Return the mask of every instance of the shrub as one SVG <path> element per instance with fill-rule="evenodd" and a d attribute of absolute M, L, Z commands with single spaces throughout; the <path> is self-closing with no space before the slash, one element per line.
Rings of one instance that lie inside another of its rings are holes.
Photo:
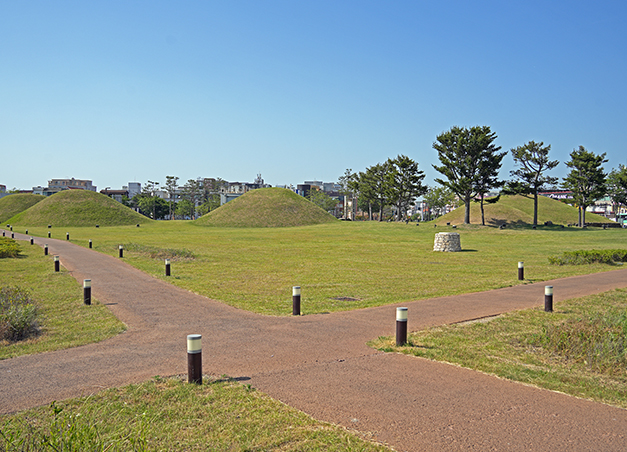
<path fill-rule="evenodd" d="M 31 297 L 29 292 L 19 287 L 0 287 L 0 340 L 17 341 L 38 333 L 41 316 L 40 310 L 38 306 Z"/>
<path fill-rule="evenodd" d="M 552 256 L 548 258 L 550 264 L 555 265 L 580 265 L 596 263 L 601 263 L 612 264 L 620 262 L 627 262 L 627 250 L 621 250 L 615 249 L 613 250 L 580 250 L 568 252 L 564 252 L 562 256 Z"/>
<path fill-rule="evenodd" d="M 13 258 L 18 257 L 21 250 L 20 246 L 15 240 L 5 237 L 0 237 L 0 258 Z"/>

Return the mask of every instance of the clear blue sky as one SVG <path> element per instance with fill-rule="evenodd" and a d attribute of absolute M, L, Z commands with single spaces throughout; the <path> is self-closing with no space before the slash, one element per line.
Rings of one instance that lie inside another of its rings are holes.
<path fill-rule="evenodd" d="M 297 184 L 305 180 L 335 181 L 348 168 L 359 171 L 402 153 L 418 161 L 430 184 L 439 174 L 430 166 L 438 160 L 432 141 L 452 126 L 489 125 L 498 136 L 497 144 L 506 150 L 532 140 L 552 144 L 552 157 L 563 162 L 552 174 L 564 177 L 569 153 L 579 144 L 596 153 L 607 152 L 607 170 L 627 162 L 624 133 L 627 117 L 627 2 L 475 1 L 366 0 L 298 1 L 26 1 L 0 0 L 0 184 L 23 189 L 46 184 L 50 178 L 91 179 L 99 188 L 118 188 L 130 181 L 165 181 L 165 175 L 177 175 L 182 182 L 200 176 L 252 182 L 259 171 L 269 184 Z M 508 178 L 514 163 L 507 155 L 500 177 Z"/>

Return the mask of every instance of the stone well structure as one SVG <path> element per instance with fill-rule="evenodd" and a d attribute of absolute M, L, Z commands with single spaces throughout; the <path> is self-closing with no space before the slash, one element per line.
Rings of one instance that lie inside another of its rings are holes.
<path fill-rule="evenodd" d="M 434 251 L 453 252 L 458 252 L 462 250 L 461 247 L 460 237 L 459 233 L 449 232 L 442 232 L 440 233 L 436 233 L 434 243 Z"/>

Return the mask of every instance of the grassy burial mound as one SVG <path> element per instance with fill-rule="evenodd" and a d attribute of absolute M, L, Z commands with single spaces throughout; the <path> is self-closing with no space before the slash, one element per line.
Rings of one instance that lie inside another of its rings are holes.
<path fill-rule="evenodd" d="M 49 197 L 9 219 L 9 223 L 18 225 L 46 227 L 46 225 L 75 227 L 82 226 L 94 226 L 98 224 L 102 226 L 112 226 L 129 225 L 149 222 L 151 220 L 116 201 L 102 194 L 86 190 L 64 190 Z"/>
<path fill-rule="evenodd" d="M 524 226 L 533 224 L 533 196 L 515 195 L 517 196 L 501 196 L 499 201 L 493 204 L 484 203 L 485 224 L 489 226 L 497 226 L 503 224 Z M 541 195 L 538 200 L 538 225 L 549 221 L 555 224 L 576 224 L 578 220 L 578 209 L 559 201 Z M 464 220 L 464 205 L 434 221 L 438 224 L 444 224 L 448 221 L 452 224 L 462 224 Z M 480 203 L 471 203 L 471 224 L 481 224 Z M 612 223 L 608 219 L 602 216 L 586 212 L 586 223 Z"/>
<path fill-rule="evenodd" d="M 44 196 L 27 193 L 21 193 L 19 194 L 14 194 L 0 198 L 0 223 L 4 223 L 12 217 L 26 210 L 46 198 Z"/>
<path fill-rule="evenodd" d="M 265 188 L 251 191 L 226 204 L 195 221 L 196 224 L 205 226 L 265 228 L 302 226 L 326 223 L 337 221 L 337 219 L 308 200 L 287 189 L 277 188 Z"/>

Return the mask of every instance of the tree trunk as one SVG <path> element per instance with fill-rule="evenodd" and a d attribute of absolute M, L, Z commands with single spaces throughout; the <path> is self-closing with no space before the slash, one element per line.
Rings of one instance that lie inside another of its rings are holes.
<path fill-rule="evenodd" d="M 578 219 L 579 227 L 583 227 L 582 220 L 582 215 L 581 206 L 578 206 Z"/>
<path fill-rule="evenodd" d="M 538 193 L 536 190 L 534 193 L 534 212 L 533 225 L 536 226 L 537 226 L 538 211 Z"/>
<path fill-rule="evenodd" d="M 582 215 L 582 220 L 581 227 L 584 227 L 585 225 L 585 210 L 587 206 L 582 206 L 582 211 L 581 209 Z"/>
<path fill-rule="evenodd" d="M 469 197 L 464 199 L 465 207 L 465 211 L 464 224 L 470 224 L 470 203 L 471 201 Z"/>

